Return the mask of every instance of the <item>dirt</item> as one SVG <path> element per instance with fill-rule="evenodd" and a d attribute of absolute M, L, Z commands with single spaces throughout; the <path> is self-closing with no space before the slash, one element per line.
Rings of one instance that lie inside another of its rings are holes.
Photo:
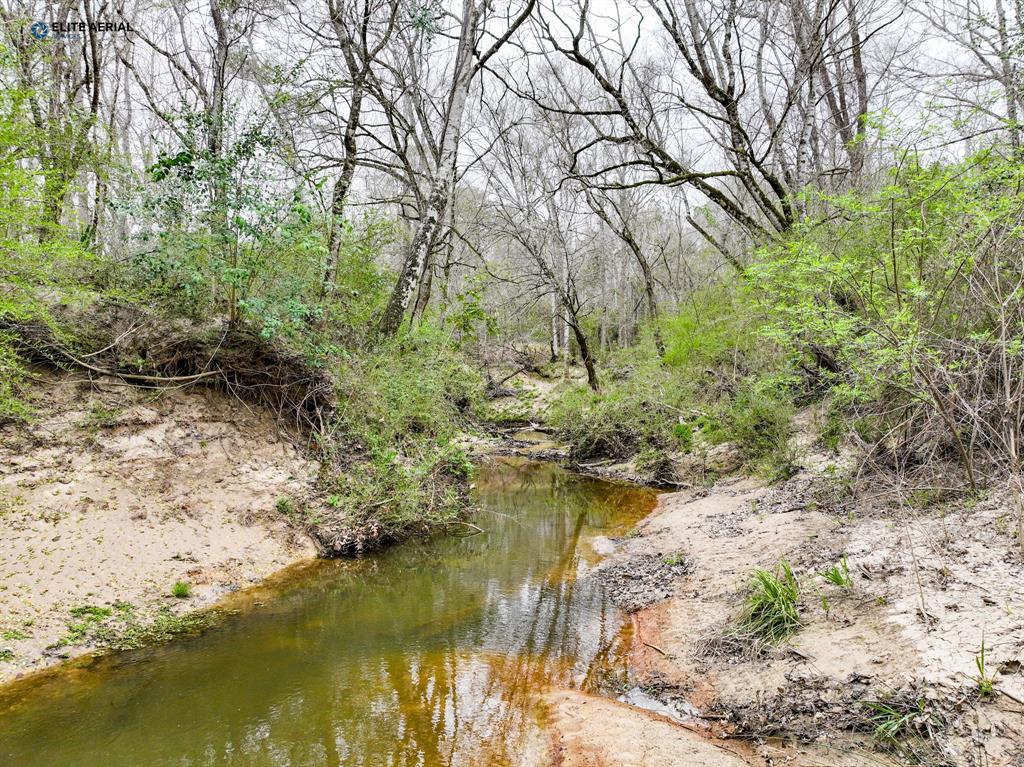
<path fill-rule="evenodd" d="M 194 388 L 153 390 L 127 386 L 113 379 L 86 380 L 80 375 L 39 374 L 35 419 L 28 425 L 8 425 L 0 429 L 0 517 L 6 533 L 0 553 L 0 652 L 0 680 L 6 680 L 93 649 L 88 635 L 77 641 L 70 627 L 81 622 L 82 608 L 131 605 L 136 618 L 143 621 L 165 610 L 181 615 L 216 602 L 222 596 L 316 553 L 312 543 L 278 511 L 278 498 L 289 497 L 295 505 L 310 491 L 317 470 L 267 413 L 212 390 Z M 176 580 L 191 585 L 187 599 L 170 596 Z"/>
<path fill-rule="evenodd" d="M 680 577 L 692 570 L 691 563 L 682 556 L 674 555 L 661 556 L 657 554 L 643 553 L 624 560 L 613 560 L 596 570 L 593 575 L 604 583 L 611 600 L 620 608 L 629 613 L 635 612 L 667 598 L 673 594 L 675 586 Z"/>
<path fill-rule="evenodd" d="M 1013 536 L 1015 517 L 1010 502 L 997 492 L 977 504 L 961 499 L 917 510 L 894 502 L 885 492 L 852 494 L 848 463 L 822 455 L 806 455 L 804 472 L 769 490 L 753 479 L 726 479 L 711 487 L 661 495 L 657 510 L 619 544 L 603 571 L 614 591 L 636 583 L 635 594 L 626 588 L 624 606 L 644 605 L 634 613 L 634 682 L 645 694 L 667 705 L 658 713 L 565 691 L 548 698 L 556 764 L 603 765 L 719 764 L 864 765 L 920 763 L 934 765 L 1024 765 L 1024 564 Z M 778 645 L 732 641 L 754 567 L 774 569 L 782 559 L 790 562 L 801 586 L 799 631 Z M 881 704 L 907 716 L 898 738 L 888 743 L 877 738 L 871 718 Z M 986 674 L 994 676 L 995 694 L 979 698 L 976 661 L 983 637 L 987 653 Z M 827 582 L 821 573 L 846 558 L 853 584 L 847 588 Z M 653 563 L 683 557 L 685 571 L 651 578 Z M 667 709 L 699 712 L 686 722 L 663 714 Z"/>
<path fill-rule="evenodd" d="M 743 767 L 746 763 L 739 746 L 713 742 L 703 734 L 658 715 L 612 700 L 570 691 L 561 691 L 547 696 L 548 725 L 555 733 L 552 749 L 552 762 L 563 767 L 681 767 L 685 765 L 708 767 Z"/>

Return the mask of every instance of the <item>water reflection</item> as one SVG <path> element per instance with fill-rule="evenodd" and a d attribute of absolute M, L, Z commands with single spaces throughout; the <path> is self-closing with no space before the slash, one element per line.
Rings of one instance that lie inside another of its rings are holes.
<path fill-rule="evenodd" d="M 591 579 L 578 578 L 587 568 L 586 541 L 595 534 L 621 534 L 654 506 L 651 493 L 570 475 L 553 466 L 503 458 L 479 469 L 477 495 L 484 534 L 463 538 L 448 537 L 396 547 L 359 562 L 321 562 L 280 587 L 269 605 L 250 610 L 203 636 L 177 644 L 104 659 L 89 668 L 13 686 L 0 696 L 0 764 L 36 767 L 94 765 L 242 766 L 373 765 L 406 766 L 518 764 L 524 738 L 536 724 L 529 699 L 548 684 L 583 687 L 620 662 L 620 618 Z"/>

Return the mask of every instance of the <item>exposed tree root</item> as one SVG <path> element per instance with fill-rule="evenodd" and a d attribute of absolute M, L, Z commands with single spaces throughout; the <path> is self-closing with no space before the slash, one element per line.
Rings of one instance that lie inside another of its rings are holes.
<path fill-rule="evenodd" d="M 186 323 L 173 324 L 123 307 L 103 307 L 87 316 L 64 319 L 60 326 L 74 327 L 74 338 L 41 321 L 0 318 L 0 328 L 15 335 L 22 355 L 31 362 L 66 369 L 81 369 L 92 375 L 117 377 L 135 385 L 178 387 L 199 384 L 218 388 L 246 402 L 264 407 L 312 438 L 325 432 L 334 412 L 335 382 L 326 371 L 313 367 L 300 355 L 245 328 L 230 328 L 225 325 L 201 327 Z"/>

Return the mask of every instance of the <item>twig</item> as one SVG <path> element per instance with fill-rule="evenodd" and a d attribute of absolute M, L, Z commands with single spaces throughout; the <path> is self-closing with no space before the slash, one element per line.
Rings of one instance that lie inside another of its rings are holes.
<path fill-rule="evenodd" d="M 662 655 L 667 657 L 668 654 L 661 648 L 653 644 L 647 642 L 641 639 L 642 644 L 658 652 Z"/>

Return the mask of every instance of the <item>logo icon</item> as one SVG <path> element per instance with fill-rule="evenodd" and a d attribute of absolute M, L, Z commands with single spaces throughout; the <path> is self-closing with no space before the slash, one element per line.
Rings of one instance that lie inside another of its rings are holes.
<path fill-rule="evenodd" d="M 30 33 L 36 40 L 43 40 L 47 38 L 49 34 L 49 27 L 47 23 L 43 21 L 35 21 L 30 28 Z"/>

